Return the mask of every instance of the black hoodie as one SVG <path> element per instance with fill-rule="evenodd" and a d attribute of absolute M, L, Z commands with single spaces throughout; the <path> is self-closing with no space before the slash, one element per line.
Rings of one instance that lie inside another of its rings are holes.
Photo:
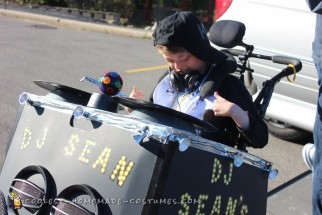
<path fill-rule="evenodd" d="M 268 142 L 268 130 L 264 121 L 259 116 L 255 105 L 250 94 L 240 79 L 231 74 L 236 70 L 237 66 L 236 62 L 233 57 L 230 57 L 223 62 L 215 66 L 213 66 L 207 79 L 201 87 L 200 92 L 201 97 L 205 97 L 213 95 L 216 90 L 225 99 L 241 107 L 243 110 L 248 112 L 250 123 L 249 129 L 245 131 L 239 129 L 231 117 L 216 117 L 212 110 L 206 110 L 203 115 L 203 120 L 213 125 L 218 128 L 219 132 L 217 133 L 202 132 L 200 136 L 234 147 L 241 144 L 255 148 L 263 148 Z M 159 80 L 159 83 L 168 73 L 167 71 Z M 152 93 L 150 97 L 150 101 L 153 102 Z"/>

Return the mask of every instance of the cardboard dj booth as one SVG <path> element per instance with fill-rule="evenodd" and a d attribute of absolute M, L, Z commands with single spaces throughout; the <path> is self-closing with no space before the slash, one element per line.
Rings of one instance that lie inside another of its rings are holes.
<path fill-rule="evenodd" d="M 176 141 L 162 142 L 163 134 L 165 126 L 156 120 L 150 115 L 143 121 L 137 117 L 143 114 L 127 116 L 107 111 L 99 111 L 94 108 L 90 109 L 93 113 L 87 115 L 95 116 L 97 120 L 81 118 L 76 119 L 70 111 L 76 104 L 63 101 L 53 105 L 56 99 L 33 95 L 26 103 L 21 105 L 20 116 L 17 122 L 0 176 L 0 188 L 7 198 L 7 205 L 9 214 L 31 214 L 37 212 L 37 214 L 61 214 L 65 213 L 74 214 L 105 214 L 237 214 L 266 214 L 267 184 L 270 169 L 265 169 L 269 163 L 256 157 L 222 145 L 216 142 L 204 140 L 206 144 L 200 144 L 193 141 L 188 149 L 182 152 L 178 148 Z M 231 149 L 230 155 L 239 155 L 244 161 L 242 165 L 237 168 L 232 157 L 227 155 Z M 142 135 L 139 142 L 137 134 L 145 131 L 152 135 Z M 150 121 L 152 122 L 140 130 L 137 126 Z M 172 116 L 162 116 L 163 121 L 171 121 Z M 186 133 L 197 136 L 185 131 L 181 134 L 186 137 Z M 44 98 L 46 102 L 42 103 Z"/>

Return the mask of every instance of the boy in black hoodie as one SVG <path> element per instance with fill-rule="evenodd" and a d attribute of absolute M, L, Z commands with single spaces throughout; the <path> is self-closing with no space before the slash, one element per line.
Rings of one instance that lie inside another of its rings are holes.
<path fill-rule="evenodd" d="M 151 101 L 157 104 L 171 108 L 184 113 L 206 121 L 216 126 L 220 132 L 216 134 L 200 134 L 203 136 L 233 147 L 242 142 L 254 148 L 262 148 L 268 143 L 268 130 L 264 121 L 259 117 L 251 96 L 241 81 L 229 73 L 234 72 L 237 67 L 236 62 L 232 57 L 229 57 L 211 46 L 205 30 L 199 19 L 191 12 L 183 11 L 177 12 L 165 18 L 158 23 L 154 35 L 154 45 L 169 65 L 167 72 L 161 77 L 150 98 Z M 144 99 L 144 95 L 135 85 L 130 95 L 131 98 L 140 99 Z"/>

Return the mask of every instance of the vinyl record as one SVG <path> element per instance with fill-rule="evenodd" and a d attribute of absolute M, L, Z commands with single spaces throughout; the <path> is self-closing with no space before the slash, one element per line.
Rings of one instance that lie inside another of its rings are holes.
<path fill-rule="evenodd" d="M 155 111 L 159 113 L 164 113 L 165 115 L 163 116 L 169 115 L 174 118 L 178 118 L 182 120 L 189 122 L 187 123 L 192 123 L 194 127 L 201 130 L 212 131 L 216 132 L 218 129 L 212 125 L 206 122 L 194 117 L 184 113 L 177 111 L 173 109 L 169 108 L 150 102 L 142 100 L 137 100 L 132 98 L 122 97 L 115 96 L 114 99 L 115 100 L 121 104 L 130 108 L 134 110 L 137 109 L 141 109 L 146 110 Z"/>
<path fill-rule="evenodd" d="M 76 104 L 87 105 L 88 102 L 92 94 L 78 89 L 52 82 L 51 82 L 39 80 L 33 82 L 40 87 L 49 91 L 52 97 L 56 99 L 60 98 L 64 101 Z M 53 97 L 52 94 L 56 94 L 54 95 L 58 97 Z"/>
<path fill-rule="evenodd" d="M 45 81 L 39 80 L 33 82 L 38 86 L 51 92 L 58 90 L 65 91 L 78 94 L 82 94 L 86 95 L 86 94 L 90 95 L 90 93 L 74 88 L 64 85 L 59 84 L 57 83 Z"/>

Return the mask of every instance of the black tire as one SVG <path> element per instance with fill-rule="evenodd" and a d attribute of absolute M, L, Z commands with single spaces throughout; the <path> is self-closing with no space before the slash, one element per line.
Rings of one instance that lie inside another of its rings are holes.
<path fill-rule="evenodd" d="M 265 119 L 265 121 L 268 127 L 269 133 L 278 138 L 284 140 L 294 142 L 298 142 L 305 141 L 311 138 L 312 138 L 312 133 L 299 128 L 295 127 L 283 122 L 277 120 L 271 119 Z"/>

